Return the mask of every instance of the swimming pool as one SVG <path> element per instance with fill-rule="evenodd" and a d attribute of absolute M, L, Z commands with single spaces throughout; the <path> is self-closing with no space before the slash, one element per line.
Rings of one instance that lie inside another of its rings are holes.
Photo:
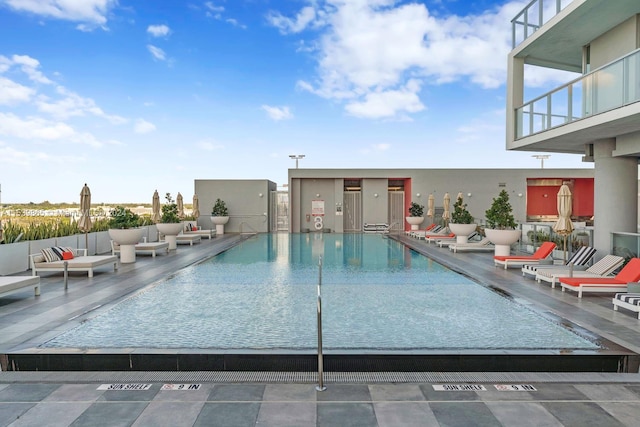
<path fill-rule="evenodd" d="M 304 233 L 300 234 L 262 234 L 204 262 L 183 269 L 173 276 L 155 284 L 42 345 L 48 348 L 135 348 L 162 349 L 283 350 L 303 351 L 315 349 L 316 343 L 316 305 L 319 257 L 323 259 L 322 286 L 324 348 L 328 350 L 370 351 L 385 350 L 507 350 L 511 349 L 558 350 L 597 350 L 599 346 L 552 319 L 489 289 L 381 235 Z"/>

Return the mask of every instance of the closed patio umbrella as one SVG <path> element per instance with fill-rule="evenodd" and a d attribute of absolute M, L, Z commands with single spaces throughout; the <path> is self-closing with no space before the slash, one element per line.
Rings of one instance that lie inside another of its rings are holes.
<path fill-rule="evenodd" d="M 178 216 L 179 218 L 183 218 L 184 216 L 184 206 L 183 197 L 180 192 L 178 192 L 176 200 L 178 212 Z"/>
<path fill-rule="evenodd" d="M 161 218 L 160 213 L 160 202 L 159 193 L 155 190 L 152 201 L 152 220 L 155 224 L 159 222 Z"/>
<path fill-rule="evenodd" d="M 427 216 L 431 218 L 431 223 L 433 223 L 435 207 L 435 198 L 433 194 L 428 195 L 427 209 L 428 208 L 427 212 Z"/>
<path fill-rule="evenodd" d="M 80 218 L 78 222 L 78 226 L 79 230 L 85 233 L 85 238 L 86 248 L 88 249 L 88 233 L 92 227 L 92 222 L 90 217 L 91 197 L 91 193 L 89 188 L 86 183 L 81 190 L 80 197 L 80 208 L 81 214 Z"/>
<path fill-rule="evenodd" d="M 199 206 L 199 201 L 198 196 L 194 194 L 193 199 L 192 215 L 196 218 L 196 221 L 200 215 Z"/>
<path fill-rule="evenodd" d="M 448 192 L 444 194 L 443 205 L 443 212 L 442 217 L 445 222 L 445 225 L 448 225 L 448 222 L 450 218 L 450 196 Z"/>
<path fill-rule="evenodd" d="M 563 255 L 565 263 L 567 256 L 567 236 L 573 232 L 574 228 L 571 218 L 572 210 L 572 195 L 569 188 L 566 184 L 563 184 L 557 194 L 557 206 L 559 218 L 557 222 L 553 225 L 553 230 L 564 237 L 564 251 Z"/>

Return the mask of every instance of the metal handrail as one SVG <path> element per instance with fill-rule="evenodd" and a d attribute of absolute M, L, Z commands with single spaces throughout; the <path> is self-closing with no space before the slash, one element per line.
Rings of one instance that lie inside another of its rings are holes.
<path fill-rule="evenodd" d="M 316 391 L 325 391 L 326 389 L 323 382 L 323 364 L 322 341 L 322 306 L 321 295 L 322 273 L 322 256 L 320 256 L 318 265 L 319 267 L 319 278 L 317 288 L 317 322 L 318 344 L 318 384 L 316 387 Z"/>
<path fill-rule="evenodd" d="M 258 232 L 245 221 L 242 221 L 239 226 L 240 234 L 257 234 Z M 252 233 L 244 233 L 243 230 L 243 225 L 245 225 L 252 230 Z"/>

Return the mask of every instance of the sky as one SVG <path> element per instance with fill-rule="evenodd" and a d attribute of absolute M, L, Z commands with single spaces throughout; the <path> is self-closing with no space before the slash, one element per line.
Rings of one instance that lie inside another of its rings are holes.
<path fill-rule="evenodd" d="M 505 92 L 507 55 L 511 47 L 511 20 L 529 1 L 493 0 L 173 0 L 151 1 L 115 0 L 0 0 L 0 203 L 77 202 L 84 182 L 91 188 L 92 203 L 150 203 L 154 191 L 192 198 L 195 179 L 268 179 L 282 186 L 295 162 L 289 155 L 303 155 L 299 168 L 538 168 L 542 162 L 531 152 L 512 152 L 505 149 Z M 526 94 L 542 94 L 571 80 L 566 74 L 534 70 L 526 73 Z M 577 155 L 552 154 L 544 163 L 545 168 L 591 168 Z"/>

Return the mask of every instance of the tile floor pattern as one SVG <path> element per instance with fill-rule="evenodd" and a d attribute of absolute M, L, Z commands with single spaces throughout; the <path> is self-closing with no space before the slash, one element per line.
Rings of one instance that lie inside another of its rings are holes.
<path fill-rule="evenodd" d="M 198 390 L 162 390 L 163 384 L 153 383 L 148 390 L 123 391 L 119 390 L 98 390 L 99 384 L 78 384 L 15 383 L 0 385 L 0 426 L 22 427 L 31 426 L 227 426 L 231 427 L 252 426 L 334 426 L 338 427 L 363 426 L 399 427 L 406 426 L 536 426 L 575 426 L 588 427 L 638 426 L 640 418 L 640 384 L 576 384 L 548 383 L 532 384 L 536 391 L 498 391 L 493 384 L 483 384 L 487 391 L 436 391 L 432 384 L 332 384 L 323 392 L 316 392 L 314 384 L 201 384 Z"/>

